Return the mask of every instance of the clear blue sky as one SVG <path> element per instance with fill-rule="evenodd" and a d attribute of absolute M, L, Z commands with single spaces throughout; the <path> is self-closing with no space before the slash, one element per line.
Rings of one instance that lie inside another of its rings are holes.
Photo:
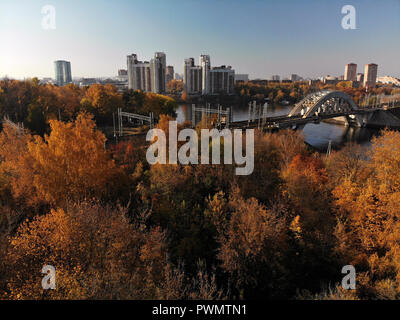
<path fill-rule="evenodd" d="M 136 52 L 141 60 L 149 60 L 157 50 L 166 52 L 168 64 L 173 65 L 176 71 L 182 73 L 184 58 L 195 57 L 197 62 L 200 54 L 210 54 L 212 65 L 232 65 L 237 73 L 249 73 L 251 78 L 269 78 L 273 73 L 288 77 L 292 72 L 309 78 L 328 74 L 343 75 L 345 63 L 354 62 L 359 65 L 358 72 L 363 72 L 363 65 L 372 62 L 379 64 L 379 75 L 391 75 L 400 77 L 400 0 L 236 0 L 44 0 L 0 0 L 0 77 L 7 75 L 13 78 L 54 76 L 53 60 L 63 59 L 71 61 L 73 76 L 114 76 L 119 68 L 126 68 L 126 55 Z M 354 5 L 357 11 L 357 30 L 344 30 L 341 26 L 341 7 L 347 4 Z M 41 28 L 41 7 L 48 4 L 55 6 L 57 27 L 49 32 Z"/>

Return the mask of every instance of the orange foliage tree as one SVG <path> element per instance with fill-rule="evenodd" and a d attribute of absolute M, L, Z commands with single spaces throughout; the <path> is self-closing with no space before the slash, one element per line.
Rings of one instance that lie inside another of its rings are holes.
<path fill-rule="evenodd" d="M 165 233 L 157 228 L 148 230 L 141 224 L 130 224 L 124 211 L 87 203 L 73 205 L 67 210 L 55 210 L 44 216 L 37 217 L 32 221 L 23 223 L 15 236 L 11 238 L 6 260 L 8 268 L 7 272 L 9 276 L 7 298 L 14 299 L 156 299 L 162 290 L 167 265 L 166 254 Z M 43 290 L 41 285 L 42 275 L 40 271 L 44 265 L 53 265 L 56 269 L 56 290 Z"/>
<path fill-rule="evenodd" d="M 1 165 L 2 169 L 9 173 L 13 194 L 17 197 L 25 197 L 27 202 L 34 203 L 46 202 L 54 206 L 64 205 L 68 200 L 78 201 L 94 197 L 100 199 L 113 195 L 112 190 L 116 188 L 116 179 L 121 181 L 119 171 L 105 149 L 105 136 L 95 128 L 95 124 L 90 115 L 80 114 L 75 122 L 65 123 L 54 120 L 50 121 L 51 134 L 43 139 L 37 135 L 33 139 L 28 135 L 10 136 L 9 130 L 2 133 L 0 140 L 7 144 L 1 152 L 4 159 Z M 14 151 L 17 146 L 19 152 Z"/>

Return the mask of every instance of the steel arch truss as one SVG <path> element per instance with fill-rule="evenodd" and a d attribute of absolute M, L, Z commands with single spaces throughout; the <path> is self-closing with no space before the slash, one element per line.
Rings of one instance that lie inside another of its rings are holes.
<path fill-rule="evenodd" d="M 302 118 L 306 118 L 323 115 L 341 114 L 348 113 L 354 110 L 359 109 L 350 96 L 343 92 L 339 91 L 321 91 L 309 95 L 304 99 L 297 104 L 295 106 L 291 111 L 288 116 L 291 117 L 295 115 L 301 116 Z"/>

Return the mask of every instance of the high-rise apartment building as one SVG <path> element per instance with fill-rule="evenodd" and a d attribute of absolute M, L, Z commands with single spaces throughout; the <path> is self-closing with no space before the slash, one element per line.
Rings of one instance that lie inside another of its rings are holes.
<path fill-rule="evenodd" d="M 151 83 L 150 64 L 151 63 L 147 62 L 138 61 L 136 54 L 132 54 L 127 57 L 127 62 L 128 84 L 128 89 L 139 90 L 146 92 L 151 91 Z"/>
<path fill-rule="evenodd" d="M 360 82 L 361 85 L 364 81 L 364 74 L 362 73 L 358 73 L 357 76 L 357 81 Z"/>
<path fill-rule="evenodd" d="M 202 92 L 202 68 L 199 66 L 195 66 L 194 58 L 189 58 L 184 60 L 184 90 L 185 90 L 187 94 L 201 94 Z"/>
<path fill-rule="evenodd" d="M 56 84 L 59 86 L 64 86 L 65 84 L 72 83 L 72 79 L 71 66 L 70 62 L 61 60 L 59 60 L 54 62 L 55 70 L 55 76 Z"/>
<path fill-rule="evenodd" d="M 210 93 L 210 75 L 211 65 L 210 56 L 208 55 L 201 55 L 200 58 L 200 65 L 202 72 L 202 95 L 206 95 Z"/>
<path fill-rule="evenodd" d="M 234 94 L 235 71 L 230 66 L 228 67 L 224 66 L 211 68 L 210 56 L 206 55 L 200 55 L 200 66 L 196 66 L 195 63 L 194 58 L 185 59 L 184 64 L 184 90 L 189 94 L 201 94 L 205 95 L 210 94 Z"/>
<path fill-rule="evenodd" d="M 272 81 L 280 81 L 280 76 L 278 75 L 273 75 L 272 77 Z"/>
<path fill-rule="evenodd" d="M 210 94 L 234 94 L 234 88 L 235 72 L 230 66 L 226 67 L 227 66 L 215 67 L 210 70 Z"/>
<path fill-rule="evenodd" d="M 156 52 L 154 57 L 155 58 L 150 61 L 151 77 L 151 91 L 157 93 L 165 93 L 166 91 L 166 71 L 167 67 L 166 58 L 166 54 L 162 52 Z"/>
<path fill-rule="evenodd" d="M 351 64 L 346 64 L 345 68 L 344 79 L 346 81 L 356 81 L 357 75 L 357 64 L 353 63 L 349 63 Z"/>
<path fill-rule="evenodd" d="M 156 52 L 154 58 L 149 62 L 138 61 L 136 54 L 129 55 L 127 58 L 128 84 L 128 89 L 139 90 L 149 92 L 162 93 L 166 92 L 166 72 L 167 68 L 166 63 L 166 57 L 165 53 L 160 52 Z"/>
<path fill-rule="evenodd" d="M 377 73 L 378 69 L 378 65 L 373 63 L 365 65 L 364 78 L 364 87 L 375 87 L 376 85 Z"/>
<path fill-rule="evenodd" d="M 174 67 L 172 66 L 167 66 L 166 73 L 166 83 L 168 83 L 174 79 Z"/>

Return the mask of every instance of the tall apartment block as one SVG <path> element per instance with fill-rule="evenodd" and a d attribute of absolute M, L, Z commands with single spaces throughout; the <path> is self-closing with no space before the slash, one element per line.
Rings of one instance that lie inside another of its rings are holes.
<path fill-rule="evenodd" d="M 154 57 L 155 58 L 150 61 L 151 77 L 151 91 L 157 93 L 165 93 L 166 91 L 166 70 L 167 66 L 166 59 L 166 54 L 162 52 L 156 52 Z"/>
<path fill-rule="evenodd" d="M 215 67 L 210 70 L 210 94 L 233 94 L 234 92 L 235 71 L 229 66 L 223 66 L 219 67 Z"/>
<path fill-rule="evenodd" d="M 172 66 L 167 66 L 166 73 L 166 83 L 168 83 L 174 79 L 174 67 Z"/>
<path fill-rule="evenodd" d="M 59 60 L 54 62 L 55 70 L 55 76 L 56 84 L 59 86 L 64 86 L 65 84 L 72 83 L 72 79 L 71 66 L 70 62 L 61 60 Z"/>
<path fill-rule="evenodd" d="M 356 81 L 357 77 L 357 64 L 351 63 L 350 64 L 346 64 L 345 68 L 344 79 L 346 81 Z"/>
<path fill-rule="evenodd" d="M 162 93 L 166 92 L 166 55 L 161 52 L 156 52 L 154 57 L 150 62 L 146 61 L 144 62 L 138 60 L 136 54 L 129 55 L 127 58 L 128 84 L 128 89 L 139 90 L 146 92 Z"/>
<path fill-rule="evenodd" d="M 132 54 L 127 57 L 128 84 L 128 88 L 136 91 L 139 90 L 146 92 L 151 91 L 151 83 L 150 64 L 151 63 L 147 62 L 138 61 L 136 54 Z"/>
<path fill-rule="evenodd" d="M 210 93 L 210 75 L 211 65 L 210 56 L 208 55 L 201 55 L 200 58 L 200 65 L 202 72 L 202 95 L 206 95 Z"/>
<path fill-rule="evenodd" d="M 211 68 L 210 56 L 206 55 L 200 55 L 200 66 L 196 66 L 195 63 L 194 58 L 185 59 L 184 64 L 184 85 L 185 91 L 189 94 L 201 94 L 205 95 L 210 94 L 233 94 L 234 90 L 235 72 L 231 67 L 226 67 L 224 66 Z"/>
<path fill-rule="evenodd" d="M 378 69 L 378 65 L 373 63 L 365 65 L 364 78 L 364 87 L 375 87 L 376 85 L 377 73 Z"/>
<path fill-rule="evenodd" d="M 200 66 L 195 66 L 194 58 L 189 58 L 184 60 L 184 89 L 187 93 L 188 94 L 201 94 L 202 92 L 202 70 Z"/>

